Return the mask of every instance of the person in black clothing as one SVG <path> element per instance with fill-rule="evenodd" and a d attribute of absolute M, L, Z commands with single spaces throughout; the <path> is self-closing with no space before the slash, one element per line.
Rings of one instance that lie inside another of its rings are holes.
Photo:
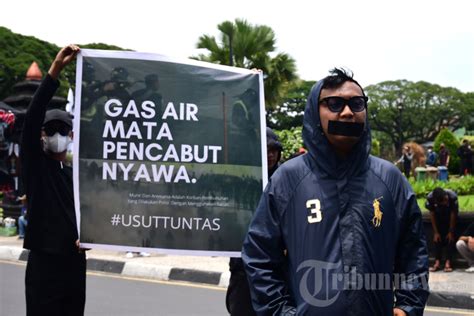
<path fill-rule="evenodd" d="M 26 195 L 29 200 L 29 219 L 23 247 L 30 250 L 26 270 L 25 287 L 27 315 L 83 315 L 85 303 L 86 261 L 84 252 L 79 247 L 77 227 L 74 204 L 72 169 L 65 164 L 67 146 L 72 140 L 72 115 L 59 109 L 46 111 L 47 106 L 59 86 L 58 77 L 62 69 L 73 60 L 79 51 L 78 46 L 70 45 L 60 50 L 40 86 L 36 92 L 26 113 L 21 142 L 21 157 Z"/>
<path fill-rule="evenodd" d="M 431 273 L 440 270 L 443 249 L 446 248 L 446 260 L 444 268 L 445 272 L 452 272 L 451 260 L 455 250 L 455 232 L 457 217 L 459 211 L 457 194 L 450 190 L 438 187 L 428 194 L 425 206 L 429 210 L 434 234 L 433 240 L 435 245 L 435 263 L 430 269 Z"/>
<path fill-rule="evenodd" d="M 444 143 L 441 143 L 439 149 L 439 153 L 438 158 L 439 156 L 439 166 L 449 167 L 450 158 L 450 154 L 446 147 Z"/>
<path fill-rule="evenodd" d="M 231 275 L 226 297 L 226 307 L 231 316 L 251 316 L 256 315 L 252 306 L 248 281 L 241 258 L 230 258 L 229 268 Z M 269 179 L 279 166 L 279 162 L 281 158 L 282 146 L 277 136 L 268 126 L 266 130 L 267 144 L 267 155 L 268 175 Z"/>
<path fill-rule="evenodd" d="M 468 175 L 472 173 L 472 165 L 473 153 L 471 148 L 467 139 L 464 139 L 461 146 L 458 148 L 457 153 L 460 159 L 460 176 Z"/>
<path fill-rule="evenodd" d="M 281 155 L 283 148 L 279 140 L 278 136 L 274 133 L 272 129 L 267 127 L 266 129 L 267 143 L 267 155 L 268 175 L 269 179 L 280 165 Z"/>
<path fill-rule="evenodd" d="M 410 178 L 411 165 L 414 155 L 412 151 L 411 152 L 411 147 L 407 145 L 403 149 L 403 153 L 401 157 L 396 163 L 396 164 L 401 163 L 403 163 L 403 171 L 408 180 L 409 176 Z"/>

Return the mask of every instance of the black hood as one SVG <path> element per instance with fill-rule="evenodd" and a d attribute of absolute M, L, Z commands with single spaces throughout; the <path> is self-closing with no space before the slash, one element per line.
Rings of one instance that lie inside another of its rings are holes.
<path fill-rule="evenodd" d="M 366 169 L 371 148 L 371 136 L 367 113 L 364 131 L 359 140 L 352 150 L 348 158 L 344 160 L 338 157 L 335 151 L 330 144 L 322 129 L 319 112 L 319 97 L 324 80 L 320 80 L 312 88 L 307 101 L 304 115 L 302 136 L 305 146 L 308 150 L 309 154 L 314 161 L 317 168 L 321 175 L 339 179 L 354 176 L 358 174 Z"/>
<path fill-rule="evenodd" d="M 272 168 L 268 170 L 268 177 L 271 177 L 278 167 L 281 159 L 281 155 L 283 148 L 280 142 L 278 137 L 271 128 L 267 127 L 266 132 L 267 148 L 274 148 L 278 150 L 278 152 L 277 163 Z"/>
<path fill-rule="evenodd" d="M 271 147 L 277 149 L 280 153 L 281 155 L 281 152 L 283 149 L 278 137 L 271 128 L 267 127 L 266 130 L 266 135 L 267 147 Z"/>

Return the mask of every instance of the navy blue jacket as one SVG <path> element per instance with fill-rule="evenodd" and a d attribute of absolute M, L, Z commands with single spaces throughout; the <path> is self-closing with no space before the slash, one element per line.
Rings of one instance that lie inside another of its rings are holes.
<path fill-rule="evenodd" d="M 422 315 L 428 295 L 428 256 L 421 215 L 414 193 L 405 178 L 393 164 L 370 155 L 371 139 L 368 121 L 360 140 L 346 160 L 339 159 L 322 131 L 319 115 L 318 102 L 322 81 L 313 87 L 305 110 L 303 136 L 308 153 L 286 162 L 275 172 L 262 196 L 243 245 L 242 255 L 251 288 L 253 305 L 258 315 L 377 315 L 393 315 L 394 306 L 401 308 L 409 315 Z M 394 291 L 391 280 L 398 274 L 404 274 L 396 282 Z"/>

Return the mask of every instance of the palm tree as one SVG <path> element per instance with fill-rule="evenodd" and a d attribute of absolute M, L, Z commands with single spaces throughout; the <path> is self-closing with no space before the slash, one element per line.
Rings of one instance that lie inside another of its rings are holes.
<path fill-rule="evenodd" d="M 235 22 L 226 21 L 218 25 L 218 29 L 221 33 L 218 42 L 214 36 L 204 35 L 200 37 L 196 47 L 206 49 L 210 52 L 193 58 L 204 61 L 250 69 L 254 68 L 261 69 L 265 75 L 265 95 L 267 108 L 272 108 L 280 101 L 287 88 L 289 82 L 297 79 L 295 60 L 286 53 L 278 53 L 275 57 L 271 57 L 271 53 L 275 52 L 275 45 L 276 41 L 275 34 L 270 27 L 263 25 L 253 25 L 242 19 L 236 19 Z"/>

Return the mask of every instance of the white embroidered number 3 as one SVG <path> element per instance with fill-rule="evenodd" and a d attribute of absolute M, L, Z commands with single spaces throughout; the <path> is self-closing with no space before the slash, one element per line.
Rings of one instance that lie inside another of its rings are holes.
<path fill-rule="evenodd" d="M 313 200 L 308 200 L 306 204 L 307 209 L 310 210 L 311 215 L 308 216 L 308 222 L 311 223 L 316 223 L 321 222 L 322 218 L 321 205 L 319 200 L 317 199 L 311 199 Z"/>

